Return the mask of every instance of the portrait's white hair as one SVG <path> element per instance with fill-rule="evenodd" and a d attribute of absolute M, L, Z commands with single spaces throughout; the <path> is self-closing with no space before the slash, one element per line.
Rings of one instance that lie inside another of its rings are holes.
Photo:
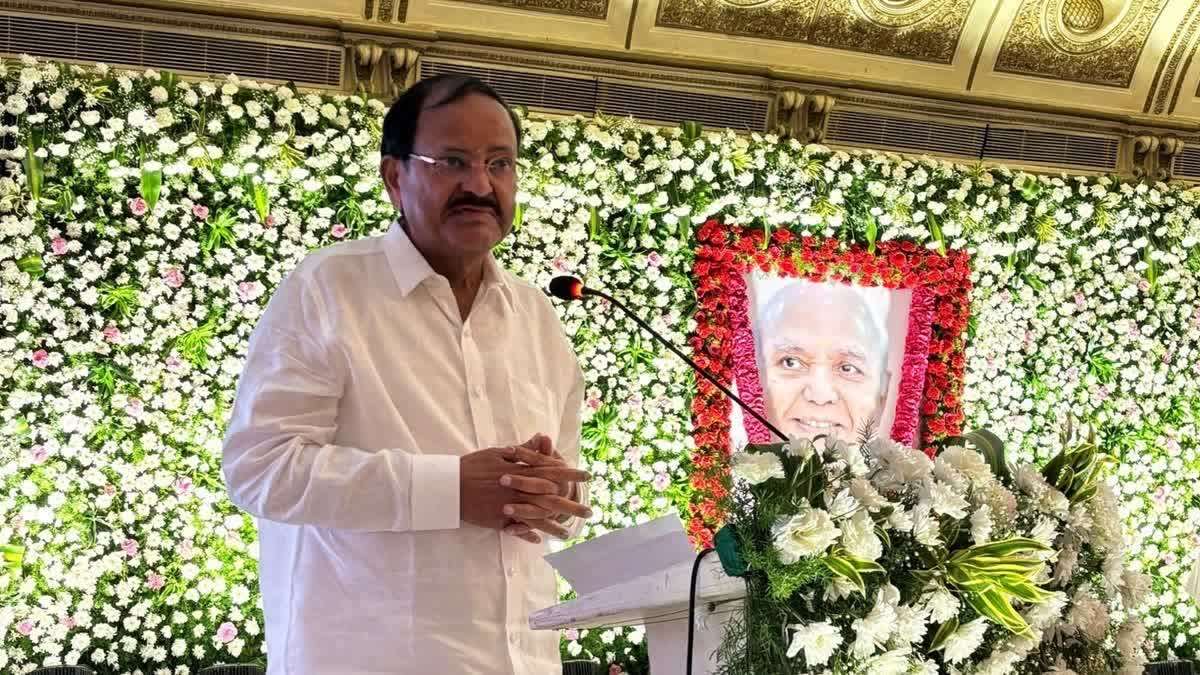
<path fill-rule="evenodd" d="M 804 303 L 807 308 L 816 305 L 828 307 L 829 311 L 834 311 L 849 314 L 867 343 L 865 347 L 869 350 L 868 358 L 877 364 L 881 385 L 887 376 L 889 352 L 889 339 L 881 321 L 862 293 L 852 286 L 840 283 L 820 283 L 801 281 L 794 281 L 783 286 L 771 296 L 759 314 L 757 332 L 760 336 L 758 349 L 761 368 L 766 357 L 764 340 L 778 322 L 787 315 L 795 303 Z"/>

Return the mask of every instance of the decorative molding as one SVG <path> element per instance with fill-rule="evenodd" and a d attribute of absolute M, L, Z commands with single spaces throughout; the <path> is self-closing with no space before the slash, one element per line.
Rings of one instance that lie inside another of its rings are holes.
<path fill-rule="evenodd" d="M 951 63 L 974 0 L 915 0 L 904 5 L 875 0 L 707 0 L 660 0 L 656 26 L 792 42 L 942 64 Z"/>
<path fill-rule="evenodd" d="M 0 11 L 5 10 L 107 22 L 161 26 L 168 29 L 185 29 L 217 33 L 226 35 L 235 34 L 264 38 L 341 45 L 342 41 L 338 30 L 315 27 L 305 29 L 295 25 L 280 27 L 268 22 L 178 13 L 165 14 L 151 11 L 140 11 L 101 5 L 94 5 L 72 2 L 69 7 L 46 0 L 0 0 Z"/>
<path fill-rule="evenodd" d="M 1132 0 L 1119 21 L 1086 36 L 1072 35 L 1060 23 L 1065 0 L 1024 0 L 1010 27 L 996 60 L 995 71 L 1067 81 L 1125 88 L 1129 87 L 1142 52 L 1158 17 L 1169 0 Z"/>
<path fill-rule="evenodd" d="M 386 23 L 389 23 L 393 21 L 393 8 L 396 0 L 381 0 L 380 4 L 379 21 Z"/>
<path fill-rule="evenodd" d="M 1125 158 L 1128 164 L 1128 168 L 1134 177 L 1152 182 L 1170 180 L 1174 158 L 1184 149 L 1184 141 L 1174 136 L 1156 136 L 1148 134 L 1126 137 L 1123 142 Z"/>
<path fill-rule="evenodd" d="M 828 94 L 803 92 L 793 89 L 786 89 L 778 92 L 773 103 L 773 119 L 769 125 L 772 130 L 781 136 L 796 139 L 806 143 L 823 143 L 828 125 L 836 100 Z"/>
<path fill-rule="evenodd" d="M 462 0 L 467 2 L 554 14 L 560 14 L 585 18 L 604 19 L 608 16 L 609 0 Z"/>
<path fill-rule="evenodd" d="M 370 20 L 374 18 L 374 0 L 365 0 L 364 10 L 363 15 L 363 19 Z"/>
<path fill-rule="evenodd" d="M 1162 114 L 1166 109 L 1167 99 L 1170 94 L 1179 66 L 1185 55 L 1187 48 L 1191 43 L 1200 24 L 1200 4 L 1189 9 L 1190 17 L 1178 24 L 1158 64 L 1143 110 L 1144 113 Z"/>
<path fill-rule="evenodd" d="M 450 47 L 434 43 L 424 50 L 424 56 L 477 61 L 521 68 L 542 69 L 676 85 L 739 91 L 745 93 L 769 94 L 773 91 L 770 81 L 765 78 L 725 79 L 719 72 L 708 75 L 694 70 L 690 71 L 659 69 L 640 64 L 631 64 L 624 68 L 601 62 L 593 63 L 581 63 L 567 60 L 552 54 L 521 53 L 491 50 L 485 52 L 471 49 Z"/>
<path fill-rule="evenodd" d="M 420 78 L 420 61 L 421 55 L 418 50 L 406 47 L 393 47 L 388 53 L 389 76 L 388 80 L 390 85 L 387 100 L 393 100 L 410 87 L 414 85 Z"/>

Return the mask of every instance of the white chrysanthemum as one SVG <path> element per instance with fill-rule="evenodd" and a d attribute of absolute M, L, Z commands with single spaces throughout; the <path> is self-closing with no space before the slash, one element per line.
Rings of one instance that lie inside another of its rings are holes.
<path fill-rule="evenodd" d="M 883 544 L 875 532 L 875 523 L 867 511 L 860 509 L 849 521 L 844 523 L 842 527 L 842 544 L 849 554 L 855 557 L 873 562 L 879 559 L 883 553 Z"/>
<path fill-rule="evenodd" d="M 911 530 L 914 537 L 921 544 L 931 548 L 941 545 L 939 520 L 931 511 L 931 504 L 922 502 L 918 504 L 911 512 L 912 526 Z"/>
<path fill-rule="evenodd" d="M 732 470 L 734 475 L 752 484 L 762 483 L 772 478 L 783 478 L 785 475 L 782 463 L 778 456 L 770 452 L 738 452 L 733 455 L 732 462 Z"/>
<path fill-rule="evenodd" d="M 981 617 L 961 626 L 946 639 L 943 649 L 946 662 L 953 664 L 959 663 L 970 657 L 980 646 L 988 626 L 986 618 Z"/>
<path fill-rule="evenodd" d="M 779 553 L 781 561 L 787 564 L 792 564 L 803 558 L 816 556 L 822 554 L 835 543 L 841 532 L 827 512 L 821 509 L 809 509 L 802 513 L 791 517 L 783 517 L 777 522 L 772 531 L 775 546 Z"/>
<path fill-rule="evenodd" d="M 867 675 L 903 675 L 909 671 L 911 650 L 906 647 L 891 650 L 873 657 L 866 662 L 865 666 Z"/>
<path fill-rule="evenodd" d="M 872 476 L 872 482 L 882 492 L 888 492 L 923 483 L 932 471 L 933 463 L 924 453 L 887 440 L 874 440 L 867 444 L 866 448 L 869 455 L 877 460 L 878 468 Z"/>
<path fill-rule="evenodd" d="M 955 519 L 961 519 L 967 517 L 967 510 L 970 506 L 964 494 L 957 491 L 951 484 L 936 480 L 928 480 L 922 488 L 921 495 L 922 503 L 928 503 L 932 510 L 939 514 L 948 516 Z"/>
<path fill-rule="evenodd" d="M 960 603 L 957 597 L 944 586 L 938 585 L 933 591 L 924 595 L 924 608 L 928 611 L 930 621 L 938 625 L 956 617 L 960 608 Z"/>
<path fill-rule="evenodd" d="M 788 626 L 794 632 L 787 653 L 788 658 L 794 658 L 803 650 L 806 665 L 811 666 L 825 665 L 843 641 L 842 635 L 837 627 L 828 622 L 818 622 L 809 624 L 795 624 Z"/>

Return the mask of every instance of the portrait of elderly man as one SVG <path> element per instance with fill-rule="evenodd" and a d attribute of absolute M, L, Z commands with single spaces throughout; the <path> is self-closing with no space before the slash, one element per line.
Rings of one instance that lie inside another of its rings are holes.
<path fill-rule="evenodd" d="M 879 325 L 863 295 L 848 284 L 822 284 L 798 281 L 787 284 L 770 296 L 758 319 L 759 369 L 767 418 L 792 438 L 832 437 L 855 443 L 865 433 L 879 431 L 892 378 L 889 366 L 889 341 L 885 329 Z"/>

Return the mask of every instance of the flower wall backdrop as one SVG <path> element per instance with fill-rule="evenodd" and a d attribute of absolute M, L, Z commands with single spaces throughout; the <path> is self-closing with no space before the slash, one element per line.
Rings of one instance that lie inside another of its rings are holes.
<path fill-rule="evenodd" d="M 0 500 L 0 543 L 8 571 L 0 582 L 0 671 L 22 673 L 37 664 L 82 661 L 119 673 L 187 673 L 212 663 L 263 658 L 254 523 L 225 500 L 219 469 L 222 432 L 248 336 L 273 287 L 310 249 L 381 231 L 392 217 L 376 176 L 381 103 L 237 81 L 185 83 L 170 75 L 60 66 L 28 59 L 4 63 L 2 126 L 6 175 L 0 178 Z M 694 335 L 696 231 L 710 217 L 747 228 L 835 237 L 852 245 L 901 240 L 928 247 L 966 250 L 971 257 L 973 291 L 963 401 L 967 428 L 985 426 L 1007 439 L 1020 458 L 1043 463 L 1067 415 L 1094 422 L 1119 462 L 1112 478 L 1128 533 L 1130 563 L 1154 579 L 1143 619 L 1157 655 L 1193 655 L 1200 646 L 1198 607 L 1178 590 L 1182 574 L 1200 552 L 1200 464 L 1195 431 L 1200 405 L 1199 195 L 1180 187 L 1125 184 L 1101 178 L 1047 177 L 869 153 L 850 154 L 772 137 L 647 128 L 625 120 L 528 120 L 517 232 L 499 251 L 504 264 L 537 284 L 567 270 L 627 299 L 670 338 L 683 345 Z M 588 377 L 584 448 L 598 510 L 585 537 L 644 521 L 673 508 L 710 528 L 720 517 L 704 505 L 722 479 L 703 471 L 713 455 L 692 452 L 693 379 L 686 368 L 617 313 L 562 308 Z M 639 629 L 568 632 L 564 655 L 626 661 L 644 651 Z"/>

